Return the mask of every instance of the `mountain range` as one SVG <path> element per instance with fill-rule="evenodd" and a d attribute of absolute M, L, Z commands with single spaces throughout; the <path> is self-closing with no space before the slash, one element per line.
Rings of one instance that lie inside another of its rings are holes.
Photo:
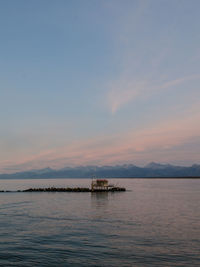
<path fill-rule="evenodd" d="M 90 166 L 68 167 L 57 170 L 49 168 L 42 169 L 38 170 L 33 170 L 22 172 L 18 172 L 10 174 L 0 174 L 0 179 L 28 179 L 51 178 L 89 178 L 93 176 L 97 178 L 174 178 L 178 177 L 181 178 L 200 177 L 200 165 L 195 164 L 191 166 L 187 167 L 183 166 L 176 166 L 168 164 L 161 164 L 152 162 L 144 167 L 139 167 L 132 164 L 128 164 L 112 166 Z"/>

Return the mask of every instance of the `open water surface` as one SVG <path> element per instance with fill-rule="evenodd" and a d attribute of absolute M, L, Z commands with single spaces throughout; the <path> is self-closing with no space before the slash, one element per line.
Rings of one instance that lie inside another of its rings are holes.
<path fill-rule="evenodd" d="M 67 192 L 57 193 L 34 192 L 30 193 L 0 193 L 0 266 L 88 266 L 122 266 L 200 266 L 200 180 L 190 179 L 110 179 L 110 183 L 114 183 L 127 188 L 128 192 L 90 193 L 71 193 Z M 0 180 L 0 190 L 11 190 L 26 189 L 30 187 L 67 186 L 90 186 L 90 179 L 43 179 L 39 180 Z"/>

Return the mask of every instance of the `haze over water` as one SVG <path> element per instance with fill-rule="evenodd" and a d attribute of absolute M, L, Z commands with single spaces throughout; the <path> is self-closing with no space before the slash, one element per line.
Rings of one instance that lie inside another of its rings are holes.
<path fill-rule="evenodd" d="M 182 180 L 176 179 L 171 180 L 165 179 L 110 179 L 109 181 L 125 186 L 128 190 L 124 192 L 106 193 L 1 193 L 0 220 L 0 266 L 114 266 L 199 266 L 200 258 L 200 233 L 199 226 L 200 210 L 199 206 L 200 200 L 200 180 L 186 179 Z M 0 180 L 1 189 L 8 190 L 24 189 L 29 187 L 66 186 L 90 186 L 91 179 L 46 179 L 44 180 Z"/>

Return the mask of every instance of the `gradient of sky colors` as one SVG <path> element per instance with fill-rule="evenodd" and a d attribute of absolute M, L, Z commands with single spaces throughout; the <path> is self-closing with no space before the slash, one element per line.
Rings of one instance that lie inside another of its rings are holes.
<path fill-rule="evenodd" d="M 200 0 L 134 0 L 128 1 L 108 0 L 77 0 L 73 1 L 57 0 L 0 0 L 0 6 L 0 127 L 0 172 L 9 172 L 49 166 L 53 168 L 82 165 L 98 165 L 131 163 L 142 166 L 152 161 L 185 165 L 200 163 L 200 15 Z"/>

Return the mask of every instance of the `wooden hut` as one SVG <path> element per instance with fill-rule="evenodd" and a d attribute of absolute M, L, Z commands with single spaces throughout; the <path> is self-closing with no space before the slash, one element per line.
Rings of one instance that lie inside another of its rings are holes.
<path fill-rule="evenodd" d="M 104 179 L 96 179 L 98 180 L 93 180 L 91 184 L 91 191 L 108 191 L 109 186 L 108 184 L 108 180 Z"/>

